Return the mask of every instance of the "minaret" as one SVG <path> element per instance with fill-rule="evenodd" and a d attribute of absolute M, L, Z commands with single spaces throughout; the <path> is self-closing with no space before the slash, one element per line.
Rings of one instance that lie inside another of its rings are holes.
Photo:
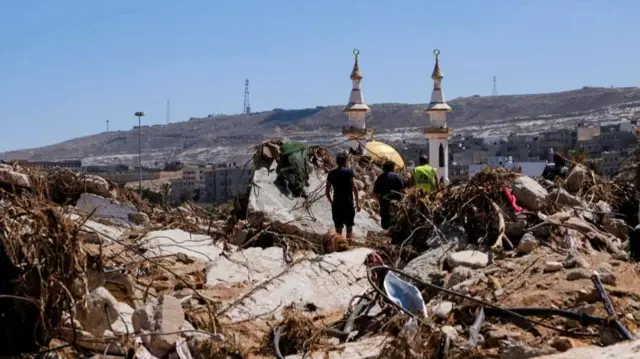
<path fill-rule="evenodd" d="M 439 177 L 448 178 L 448 139 L 452 134 L 453 130 L 447 127 L 446 118 L 447 113 L 452 111 L 451 107 L 445 102 L 441 86 L 441 82 L 443 77 L 439 64 L 439 57 L 440 51 L 436 48 L 433 53 L 435 56 L 435 64 L 431 78 L 433 79 L 434 85 L 430 102 L 425 111 L 429 116 L 429 127 L 424 129 L 424 133 L 429 141 L 429 165 L 437 169 Z"/>
<path fill-rule="evenodd" d="M 363 78 L 359 65 L 358 58 L 359 50 L 354 48 L 353 52 L 355 59 L 354 65 L 350 77 L 352 81 L 352 88 L 348 104 L 343 110 L 348 116 L 347 124 L 343 128 L 343 134 L 348 140 L 348 147 L 356 151 L 361 147 L 360 143 L 364 146 L 366 139 L 367 132 L 365 118 L 370 109 L 365 103 L 360 85 Z M 359 150 L 363 152 L 364 148 Z"/>

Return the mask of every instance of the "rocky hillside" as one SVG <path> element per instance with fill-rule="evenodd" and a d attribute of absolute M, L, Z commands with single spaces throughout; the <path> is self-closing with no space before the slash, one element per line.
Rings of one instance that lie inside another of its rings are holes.
<path fill-rule="evenodd" d="M 327 136 L 327 132 L 337 134 L 346 119 L 340 106 L 319 107 L 310 109 L 266 111 L 249 115 L 239 115 L 193 118 L 184 122 L 143 127 L 143 149 L 145 162 L 170 159 L 213 161 L 233 160 L 243 157 L 246 147 L 268 137 L 283 136 L 316 142 L 327 142 L 335 139 L 336 135 Z M 457 98 L 449 102 L 454 110 L 450 116 L 450 124 L 460 132 L 471 132 L 482 135 L 502 135 L 512 131 L 523 132 L 539 132 L 555 127 L 573 127 L 579 122 L 591 123 L 617 119 L 621 117 L 634 118 L 636 107 L 640 108 L 640 88 L 592 88 L 586 87 L 580 90 L 541 94 Z M 137 158 L 137 130 L 104 133 L 78 138 L 45 147 L 0 153 L 0 159 L 16 159 L 47 160 L 81 158 L 86 159 L 88 163 L 99 163 L 130 162 Z M 420 131 L 410 129 L 425 125 L 426 118 L 423 112 L 425 104 L 378 104 L 373 106 L 368 120 L 371 127 L 375 127 L 382 136 L 406 135 L 408 139 L 421 137 Z"/>

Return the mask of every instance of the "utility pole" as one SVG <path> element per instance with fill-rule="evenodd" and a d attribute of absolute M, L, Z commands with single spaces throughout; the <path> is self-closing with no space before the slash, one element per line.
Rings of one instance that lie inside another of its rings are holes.
<path fill-rule="evenodd" d="M 493 76 L 493 83 L 492 96 L 497 96 L 498 94 L 497 85 L 497 81 L 496 76 Z"/>
<path fill-rule="evenodd" d="M 170 120 L 170 102 L 171 101 L 167 100 L 166 109 L 166 124 L 169 124 Z"/>
<path fill-rule="evenodd" d="M 134 116 L 137 116 L 139 121 L 138 126 L 138 150 L 139 154 L 138 158 L 139 172 L 139 194 L 142 199 L 142 174 L 141 153 L 141 117 L 145 116 L 144 112 L 135 112 Z"/>

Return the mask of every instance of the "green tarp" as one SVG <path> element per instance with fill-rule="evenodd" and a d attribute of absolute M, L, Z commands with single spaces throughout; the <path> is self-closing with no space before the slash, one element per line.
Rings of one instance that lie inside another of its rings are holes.
<path fill-rule="evenodd" d="M 287 142 L 282 144 L 282 155 L 281 160 L 276 170 L 277 176 L 276 183 L 285 188 L 295 197 L 305 196 L 304 188 L 308 185 L 309 172 L 308 157 L 308 150 L 306 145 L 296 142 Z"/>

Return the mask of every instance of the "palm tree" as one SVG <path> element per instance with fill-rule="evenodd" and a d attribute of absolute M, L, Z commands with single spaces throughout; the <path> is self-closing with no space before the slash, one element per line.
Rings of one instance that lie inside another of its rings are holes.
<path fill-rule="evenodd" d="M 168 197 L 171 190 L 171 183 L 169 182 L 164 182 L 163 184 L 162 182 L 160 189 L 161 189 L 162 199 L 162 204 L 163 206 L 166 205 L 166 198 Z"/>

